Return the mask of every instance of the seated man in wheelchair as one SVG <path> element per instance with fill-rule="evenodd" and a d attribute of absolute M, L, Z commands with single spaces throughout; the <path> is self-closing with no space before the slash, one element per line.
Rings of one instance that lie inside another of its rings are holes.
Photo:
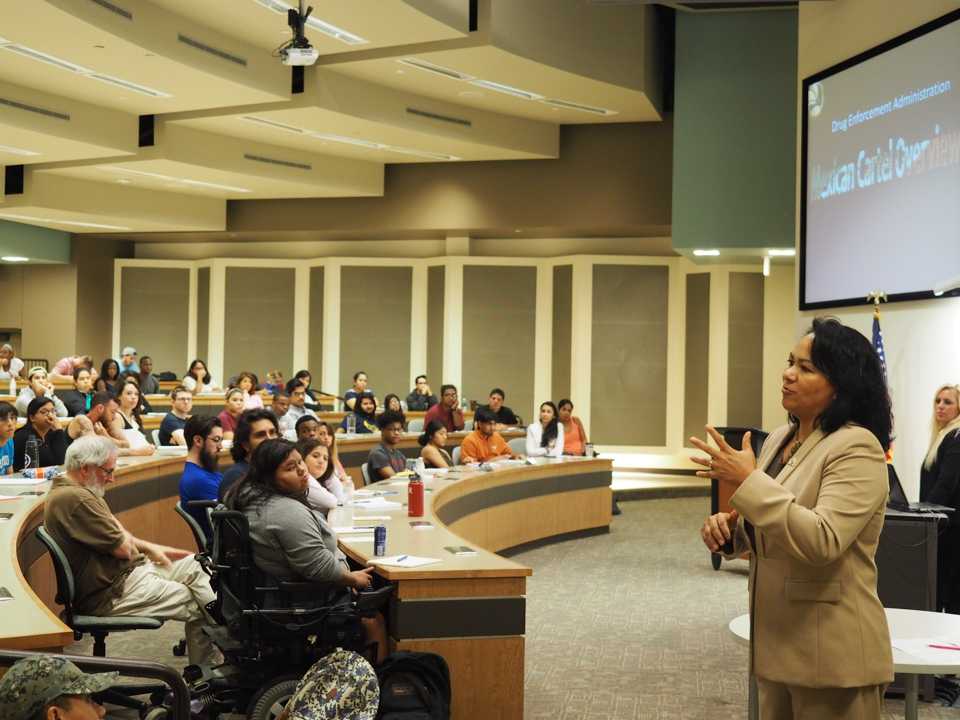
<path fill-rule="evenodd" d="M 261 572 L 278 583 L 321 583 L 330 585 L 328 593 L 319 596 L 315 587 L 300 595 L 268 591 L 261 600 L 263 608 L 292 606 L 297 609 L 319 606 L 350 608 L 354 592 L 370 588 L 372 580 L 373 567 L 352 571 L 338 548 L 336 535 L 321 512 L 315 510 L 307 503 L 308 471 L 294 444 L 284 440 L 267 440 L 258 446 L 251 457 L 249 473 L 231 488 L 224 501 L 228 508 L 242 513 L 247 519 L 254 563 Z M 387 646 L 383 615 L 361 618 L 368 645 L 376 642 L 378 663 L 385 657 Z"/>

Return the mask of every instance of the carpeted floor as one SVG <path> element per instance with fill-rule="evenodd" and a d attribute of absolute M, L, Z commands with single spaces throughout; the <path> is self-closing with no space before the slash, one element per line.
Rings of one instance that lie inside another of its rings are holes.
<path fill-rule="evenodd" d="M 621 502 L 623 514 L 614 518 L 611 533 L 544 546 L 512 556 L 535 569 L 528 585 L 525 716 L 529 720 L 743 720 L 746 716 L 746 649 L 736 643 L 725 627 L 730 619 L 747 611 L 746 562 L 727 563 L 715 572 L 697 531 L 709 509 L 708 497 Z M 179 623 L 168 623 L 161 631 L 123 634 L 107 638 L 110 655 L 153 659 L 181 668 L 185 660 L 171 656 L 170 649 L 183 630 Z M 960 720 L 960 711 L 921 703 L 920 716 L 923 720 Z M 888 699 L 884 720 L 903 718 L 903 702 Z M 70 647 L 67 651 L 89 655 L 91 643 L 87 639 Z"/>

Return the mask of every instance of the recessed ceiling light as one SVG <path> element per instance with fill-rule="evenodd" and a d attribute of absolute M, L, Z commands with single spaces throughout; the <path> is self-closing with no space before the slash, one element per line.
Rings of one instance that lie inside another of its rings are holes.
<path fill-rule="evenodd" d="M 795 249 L 789 248 L 775 249 L 777 248 L 768 250 L 768 256 L 773 257 L 794 257 L 796 253 Z"/>
<path fill-rule="evenodd" d="M 0 260 L 7 262 L 15 263 L 19 263 L 28 262 L 29 258 L 22 256 L 1 256 Z"/>
<path fill-rule="evenodd" d="M 771 266 L 770 255 L 763 257 L 762 266 L 762 273 L 764 277 L 769 277 L 770 273 L 770 264 Z"/>
<path fill-rule="evenodd" d="M 302 134 L 306 132 L 304 130 L 293 126 L 278 122 L 254 116 L 243 116 L 238 119 L 243 121 L 263 125 L 275 129 L 293 133 L 296 134 Z"/>
<path fill-rule="evenodd" d="M 560 108 L 574 110 L 593 114 L 606 116 L 618 114 L 618 111 L 586 105 L 579 103 L 552 98 L 545 98 L 540 101 L 549 105 L 556 109 Z"/>
<path fill-rule="evenodd" d="M 692 251 L 694 256 L 703 257 L 712 257 L 720 255 L 720 249 L 696 249 Z"/>
<path fill-rule="evenodd" d="M 367 44 L 369 41 L 350 32 L 312 16 L 305 21 L 307 26 L 315 29 L 329 37 L 349 45 L 356 45 Z M 286 16 L 289 10 L 295 9 L 293 6 L 281 0 L 253 0 L 260 6 Z"/>
<path fill-rule="evenodd" d="M 133 182 L 129 179 L 125 178 L 120 178 L 116 180 L 117 183 L 122 184 L 130 184 Z"/>
<path fill-rule="evenodd" d="M 185 178 L 179 178 L 163 174 L 115 166 L 108 166 L 100 169 L 109 171 L 127 173 L 169 182 L 169 186 L 186 185 L 243 193 L 248 193 L 253 191 L 245 188 Z"/>
<path fill-rule="evenodd" d="M 476 79 L 469 82 L 474 85 L 501 93 L 528 100 L 542 100 L 543 96 L 535 93 L 503 84 L 481 79 Z"/>
<path fill-rule="evenodd" d="M 450 79 L 465 81 L 471 81 L 474 77 L 455 70 L 431 63 L 427 61 L 416 58 L 400 58 L 397 62 L 420 70 L 440 75 Z"/>
<path fill-rule="evenodd" d="M 39 156 L 41 153 L 29 150 L 4 145 L 0 145 L 0 153 L 4 153 L 22 156 Z"/>
<path fill-rule="evenodd" d="M 68 221 L 45 218 L 14 213 L 5 213 L 0 213 L 0 218 L 19 220 L 30 222 L 36 222 L 49 224 L 71 226 L 116 230 L 130 230 L 131 228 L 123 226 L 118 226 L 107 224 L 83 222 L 81 221 Z"/>
<path fill-rule="evenodd" d="M 0 43 L 0 48 L 27 58 L 47 64 L 62 70 L 66 70 L 85 77 L 96 80 L 133 92 L 159 98 L 171 98 L 171 94 L 129 81 L 89 69 L 53 55 L 21 45 L 4 41 Z"/>

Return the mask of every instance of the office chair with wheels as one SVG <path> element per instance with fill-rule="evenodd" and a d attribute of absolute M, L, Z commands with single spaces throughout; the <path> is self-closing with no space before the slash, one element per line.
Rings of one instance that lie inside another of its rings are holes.
<path fill-rule="evenodd" d="M 198 549 L 199 554 L 207 551 L 208 540 L 204 531 L 193 516 L 183 508 L 182 503 L 178 501 L 175 506 L 175 511 L 186 523 L 190 529 Z"/>
<path fill-rule="evenodd" d="M 522 455 L 526 454 L 526 440 L 523 436 L 518 438 L 514 438 L 508 441 L 508 445 L 514 453 Z"/>
<path fill-rule="evenodd" d="M 361 473 L 364 485 L 367 486 L 371 484 L 371 476 L 370 478 L 368 463 L 364 462 L 361 466 Z"/>
<path fill-rule="evenodd" d="M 460 465 L 461 456 L 462 452 L 460 446 L 453 448 L 452 455 L 453 466 Z"/>
<path fill-rule="evenodd" d="M 151 431 L 151 435 L 153 443 L 157 448 L 161 446 L 159 434 L 159 429 L 154 429 Z"/>
<path fill-rule="evenodd" d="M 410 432 L 415 432 L 419 433 L 423 431 L 424 425 L 424 421 L 420 418 L 409 420 L 407 431 Z"/>
<path fill-rule="evenodd" d="M 475 426 L 474 419 L 466 419 L 464 423 L 464 431 L 469 432 L 473 430 Z"/>

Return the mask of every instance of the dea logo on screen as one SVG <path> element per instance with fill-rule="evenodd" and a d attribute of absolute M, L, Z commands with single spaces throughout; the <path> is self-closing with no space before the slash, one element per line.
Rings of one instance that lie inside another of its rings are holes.
<path fill-rule="evenodd" d="M 822 111 L 824 103 L 824 93 L 822 84 L 818 82 L 811 85 L 808 89 L 808 109 L 810 117 L 818 117 Z"/>

